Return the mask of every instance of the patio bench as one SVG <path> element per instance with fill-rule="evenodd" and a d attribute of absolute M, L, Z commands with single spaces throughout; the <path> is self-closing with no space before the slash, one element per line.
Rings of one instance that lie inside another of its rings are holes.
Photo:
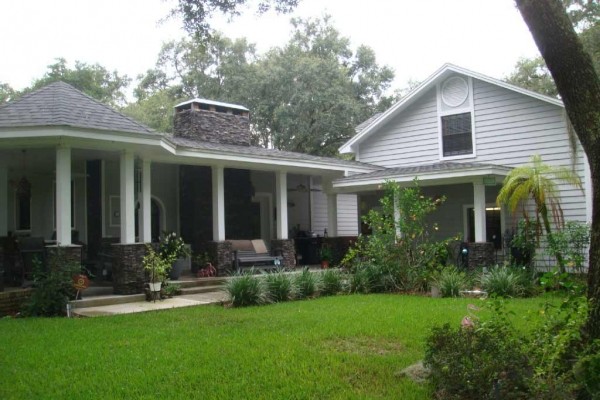
<path fill-rule="evenodd" d="M 256 240 L 231 240 L 233 253 L 233 266 L 235 270 L 239 270 L 243 268 L 247 268 L 256 267 L 262 270 L 273 270 L 278 269 L 281 265 L 282 257 L 270 255 L 263 240 L 258 239 Z"/>

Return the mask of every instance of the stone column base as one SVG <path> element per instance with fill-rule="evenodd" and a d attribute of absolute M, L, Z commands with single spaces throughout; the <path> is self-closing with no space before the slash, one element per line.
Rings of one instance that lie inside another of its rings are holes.
<path fill-rule="evenodd" d="M 216 242 L 212 241 L 207 243 L 207 252 L 209 256 L 213 263 L 213 265 L 217 270 L 217 276 L 225 276 L 231 272 L 232 268 L 232 259 L 233 255 L 232 246 L 231 242 L 226 241 Z"/>
<path fill-rule="evenodd" d="M 468 242 L 469 250 L 469 269 L 474 269 L 484 267 L 492 267 L 495 263 L 495 253 L 494 244 L 491 242 Z"/>
<path fill-rule="evenodd" d="M 271 255 L 276 256 L 283 256 L 282 266 L 286 268 L 295 268 L 296 264 L 295 245 L 293 239 L 275 239 L 271 241 Z"/>
<path fill-rule="evenodd" d="M 82 262 L 82 246 L 78 245 L 62 246 L 53 245 L 45 247 L 45 257 L 49 270 L 57 270 L 66 264 L 76 264 L 81 266 Z"/>
<path fill-rule="evenodd" d="M 128 244 L 119 244 L 111 245 L 113 264 L 112 269 L 112 273 L 114 294 L 126 295 L 144 293 L 145 273 L 142 262 L 146 252 L 146 244 L 142 243 Z"/>

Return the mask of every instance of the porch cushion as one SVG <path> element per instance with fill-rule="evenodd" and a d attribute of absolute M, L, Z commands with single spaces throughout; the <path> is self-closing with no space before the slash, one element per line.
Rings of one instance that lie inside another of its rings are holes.
<path fill-rule="evenodd" d="M 260 254 L 269 254 L 269 253 L 265 244 L 263 240 L 261 239 L 256 239 L 251 241 L 254 249 L 255 253 Z"/>
<path fill-rule="evenodd" d="M 228 240 L 228 242 L 230 242 L 232 246 L 232 250 L 254 251 L 254 248 L 251 240 Z"/>

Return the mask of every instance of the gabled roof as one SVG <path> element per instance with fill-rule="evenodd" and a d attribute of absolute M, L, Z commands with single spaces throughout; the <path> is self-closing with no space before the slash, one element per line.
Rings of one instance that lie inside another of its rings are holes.
<path fill-rule="evenodd" d="M 40 127 L 47 126 L 65 126 L 69 127 L 104 130 L 116 132 L 128 132 L 144 134 L 156 134 L 152 129 L 114 110 L 108 106 L 90 97 L 66 83 L 58 81 L 45 86 L 18 99 L 0 107 L 0 128 Z"/>
<path fill-rule="evenodd" d="M 462 179 L 471 180 L 475 177 L 490 176 L 497 176 L 504 177 L 513 169 L 510 167 L 493 164 L 470 162 L 461 162 L 443 161 L 433 163 L 410 166 L 395 167 L 366 173 L 356 174 L 337 179 L 333 183 L 333 188 L 351 188 L 358 190 L 380 185 L 389 180 L 399 182 L 411 182 L 416 176 L 421 181 L 425 183 L 435 180 L 437 184 L 441 184 L 444 180 L 453 179 Z"/>
<path fill-rule="evenodd" d="M 378 170 L 384 168 L 369 164 L 330 157 L 315 156 L 303 153 L 285 151 L 274 149 L 267 149 L 261 147 L 216 143 L 173 136 L 168 138 L 169 141 L 177 146 L 196 150 L 211 151 L 222 153 L 230 153 L 269 158 L 272 159 L 283 159 L 307 162 L 311 162 L 335 165 L 364 170 Z"/>
<path fill-rule="evenodd" d="M 357 126 L 357 134 L 339 148 L 340 153 L 351 153 L 355 151 L 355 146 L 362 141 L 381 128 L 389 120 L 400 113 L 438 83 L 445 79 L 449 75 L 456 73 L 471 77 L 479 80 L 547 102 L 560 107 L 564 107 L 563 103 L 558 99 L 543 95 L 511 84 L 467 69 L 451 64 L 445 64 L 399 101 L 392 106 L 386 111 L 371 118 Z"/>

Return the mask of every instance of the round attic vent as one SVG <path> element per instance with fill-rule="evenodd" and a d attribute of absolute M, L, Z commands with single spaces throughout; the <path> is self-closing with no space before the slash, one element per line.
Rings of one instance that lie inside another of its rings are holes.
<path fill-rule="evenodd" d="M 463 78 L 459 77 L 451 77 L 444 82 L 442 86 L 441 93 L 442 100 L 444 104 L 450 107 L 455 107 L 459 106 L 464 103 L 468 96 L 468 84 Z"/>

